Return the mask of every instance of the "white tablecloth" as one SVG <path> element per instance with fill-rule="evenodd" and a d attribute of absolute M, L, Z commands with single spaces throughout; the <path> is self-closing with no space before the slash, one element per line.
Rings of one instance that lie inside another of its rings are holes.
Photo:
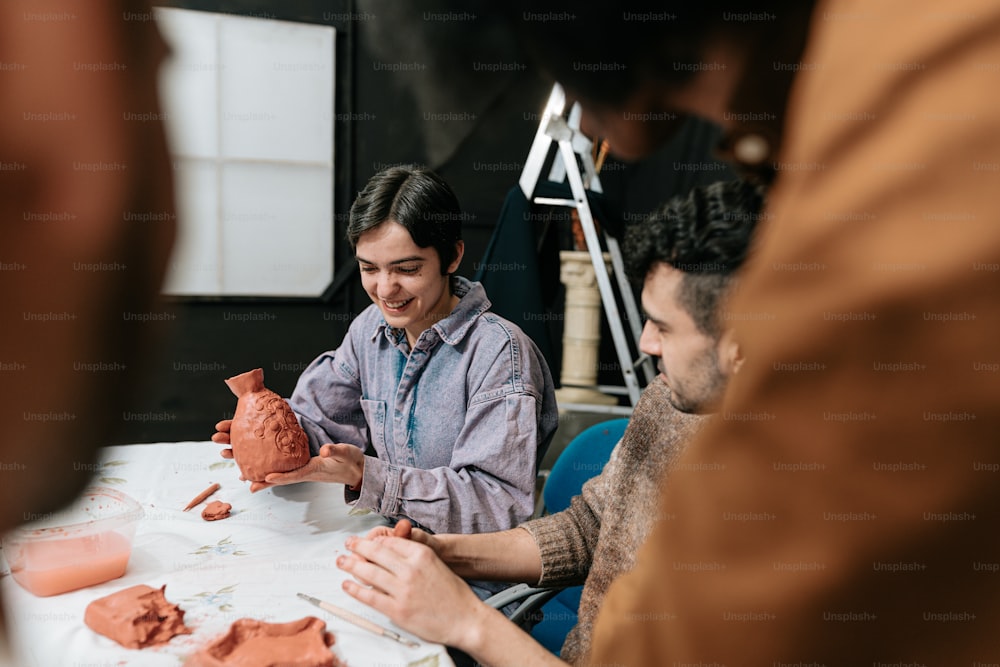
<path fill-rule="evenodd" d="M 386 618 L 348 597 L 340 588 L 346 575 L 335 566 L 335 556 L 345 552 L 344 541 L 350 535 L 363 534 L 383 520 L 376 515 L 351 515 L 344 501 L 342 485 L 307 483 L 250 493 L 233 462 L 219 457 L 219 446 L 206 441 L 110 447 L 104 450 L 92 484 L 119 489 L 141 502 L 146 515 L 139 525 L 126 574 L 118 580 L 52 597 L 39 598 L 21 588 L 9 575 L 0 579 L 10 640 L 18 657 L 17 664 L 26 667 L 105 666 L 178 667 L 190 655 L 242 617 L 285 623 L 311 614 L 324 620 L 337 639 L 331 650 L 351 667 L 448 667 L 452 665 L 443 646 L 421 642 L 420 648 L 409 648 L 351 625 L 295 597 L 299 591 L 349 609 L 382 625 L 397 630 Z M 164 646 L 129 650 L 87 628 L 83 622 L 84 610 L 92 600 L 137 584 L 166 587 L 166 598 L 186 611 L 185 622 L 195 633 L 176 637 Z M 183 513 L 185 504 L 214 481 L 222 486 L 210 499 L 231 503 L 233 510 L 229 519 L 206 523 L 201 517 L 202 505 Z"/>

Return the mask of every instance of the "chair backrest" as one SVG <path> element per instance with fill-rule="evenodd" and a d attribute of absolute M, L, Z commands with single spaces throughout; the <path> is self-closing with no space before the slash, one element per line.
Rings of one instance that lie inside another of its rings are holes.
<path fill-rule="evenodd" d="M 602 422 L 589 427 L 580 433 L 571 440 L 555 462 L 545 482 L 542 492 L 546 513 L 553 513 L 561 511 L 568 507 L 572 498 L 580 493 L 585 482 L 600 473 L 608 460 L 615 446 L 622 436 L 628 423 L 625 417 Z"/>

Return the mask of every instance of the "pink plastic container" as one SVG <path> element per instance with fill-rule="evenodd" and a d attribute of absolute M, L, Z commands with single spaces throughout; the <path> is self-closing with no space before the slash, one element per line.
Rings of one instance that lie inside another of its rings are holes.
<path fill-rule="evenodd" d="M 73 506 L 41 521 L 20 527 L 3 537 L 3 549 L 13 578 L 25 589 L 38 596 L 50 596 L 102 583 L 122 576 L 126 570 L 137 525 L 143 514 L 141 505 L 126 494 L 107 487 L 88 487 Z"/>

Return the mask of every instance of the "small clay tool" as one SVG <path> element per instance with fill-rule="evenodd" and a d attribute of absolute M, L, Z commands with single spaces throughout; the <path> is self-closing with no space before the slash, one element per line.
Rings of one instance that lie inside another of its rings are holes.
<path fill-rule="evenodd" d="M 366 630 L 393 640 L 412 648 L 418 648 L 420 644 L 404 638 L 394 631 L 382 627 L 345 609 L 299 592 L 297 596 L 339 618 Z"/>
<path fill-rule="evenodd" d="M 214 483 L 198 495 L 185 507 L 183 511 L 188 511 L 216 492 L 220 487 L 220 483 Z"/>

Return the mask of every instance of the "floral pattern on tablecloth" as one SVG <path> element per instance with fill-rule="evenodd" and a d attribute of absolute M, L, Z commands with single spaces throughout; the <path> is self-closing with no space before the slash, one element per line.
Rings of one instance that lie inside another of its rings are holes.
<path fill-rule="evenodd" d="M 192 598 L 186 598 L 201 607 L 212 607 L 222 612 L 228 612 L 233 609 L 232 604 L 233 593 L 237 587 L 237 584 L 233 584 L 214 591 L 205 591 L 197 594 Z"/>
<path fill-rule="evenodd" d="M 127 483 L 127 479 L 122 477 L 114 477 L 103 475 L 95 479 L 97 483 L 109 485 L 123 485 Z M 108 468 L 113 468 L 128 465 L 130 461 L 120 460 L 113 460 L 100 463 L 100 469 L 102 472 Z"/>
<path fill-rule="evenodd" d="M 238 549 L 236 544 L 232 542 L 231 535 L 219 540 L 215 545 L 204 545 L 192 553 L 196 555 L 203 555 L 208 554 L 244 556 L 249 553 Z"/>

